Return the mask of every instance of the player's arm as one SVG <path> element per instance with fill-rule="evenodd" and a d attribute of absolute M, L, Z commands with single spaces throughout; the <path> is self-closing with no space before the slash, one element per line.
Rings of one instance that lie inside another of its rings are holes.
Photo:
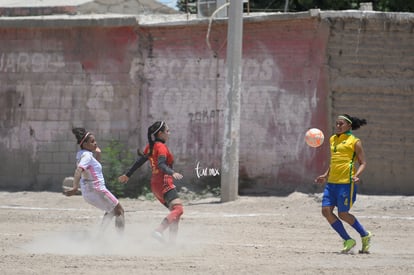
<path fill-rule="evenodd" d="M 83 170 L 81 167 L 77 167 L 75 170 L 74 175 L 73 185 L 72 189 L 64 192 L 65 195 L 67 196 L 71 196 L 76 194 L 77 193 L 80 186 L 80 182 L 81 174 Z"/>
<path fill-rule="evenodd" d="M 161 154 L 158 158 L 158 166 L 164 173 L 172 176 L 176 179 L 181 179 L 183 178 L 182 174 L 179 173 L 174 171 L 174 170 L 167 165 L 166 160 L 166 156 L 162 155 Z"/>
<path fill-rule="evenodd" d="M 118 181 L 122 183 L 126 183 L 135 171 L 145 163 L 148 159 L 149 158 L 145 155 L 143 155 L 139 157 L 135 162 L 129 169 L 126 173 L 118 177 Z"/>
<path fill-rule="evenodd" d="M 358 169 L 353 178 L 354 182 L 357 183 L 360 181 L 360 176 L 365 169 L 367 164 L 366 161 L 365 154 L 361 141 L 358 141 L 355 145 L 355 151 L 356 155 L 359 165 Z"/>
<path fill-rule="evenodd" d="M 316 182 L 314 183 L 321 184 L 322 184 L 326 182 L 329 175 L 330 168 L 328 168 L 324 174 L 320 175 L 314 180 Z"/>

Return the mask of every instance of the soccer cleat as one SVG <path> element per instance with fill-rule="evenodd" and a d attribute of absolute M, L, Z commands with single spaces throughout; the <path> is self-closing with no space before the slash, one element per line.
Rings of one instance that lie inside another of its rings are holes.
<path fill-rule="evenodd" d="M 367 235 L 361 238 L 362 242 L 362 249 L 358 252 L 363 253 L 369 253 L 370 244 L 371 240 L 372 234 L 371 232 L 367 231 L 368 233 Z"/>
<path fill-rule="evenodd" d="M 159 242 L 164 243 L 165 243 L 165 240 L 163 234 L 160 232 L 155 230 L 155 231 L 152 232 L 152 237 L 159 241 Z"/>
<path fill-rule="evenodd" d="M 356 245 L 356 241 L 353 239 L 349 239 L 344 241 L 344 246 L 341 252 L 343 253 L 347 253 L 348 252 Z"/>

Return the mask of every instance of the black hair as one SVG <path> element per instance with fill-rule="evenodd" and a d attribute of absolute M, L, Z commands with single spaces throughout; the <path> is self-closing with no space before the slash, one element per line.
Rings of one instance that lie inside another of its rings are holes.
<path fill-rule="evenodd" d="M 366 119 L 362 119 L 355 117 L 351 117 L 351 116 L 347 114 L 343 114 L 339 116 L 342 116 L 348 119 L 352 122 L 351 124 L 352 130 L 356 130 L 360 128 L 362 126 L 367 124 L 367 123 Z"/>
<path fill-rule="evenodd" d="M 91 135 L 91 133 L 87 132 L 85 128 L 74 128 L 73 127 L 72 132 L 75 136 L 77 140 L 77 144 L 79 144 L 82 149 L 83 147 L 83 143 L 87 142 L 89 139 Z"/>
<path fill-rule="evenodd" d="M 163 121 L 157 121 L 151 125 L 148 129 L 147 135 L 149 144 L 149 149 L 148 156 L 150 156 L 152 155 L 153 147 L 155 142 L 155 138 L 156 134 L 160 132 L 160 131 L 164 131 L 166 127 L 166 123 Z M 154 135 L 154 139 L 152 139 L 152 135 Z"/>

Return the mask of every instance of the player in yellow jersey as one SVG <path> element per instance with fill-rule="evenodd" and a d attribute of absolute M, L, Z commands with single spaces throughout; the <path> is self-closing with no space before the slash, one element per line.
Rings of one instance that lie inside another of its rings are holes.
<path fill-rule="evenodd" d="M 357 186 L 360 181 L 360 176 L 366 167 L 366 162 L 365 155 L 361 141 L 352 134 L 351 130 L 356 130 L 367 123 L 365 119 L 361 119 L 344 114 L 338 116 L 336 120 L 336 133 L 330 137 L 330 153 L 331 151 L 330 165 L 326 172 L 315 179 L 316 183 L 321 184 L 326 183 L 323 195 L 322 204 L 322 214 L 327 220 L 332 227 L 341 237 L 344 241 L 343 253 L 347 253 L 356 245 L 356 241 L 349 236 L 344 227 L 342 221 L 346 222 L 354 228 L 361 236 L 362 246 L 360 253 L 369 253 L 370 243 L 372 234 L 363 227 L 355 217 L 349 212 L 356 199 Z M 332 212 L 336 206 L 338 211 L 338 217 Z"/>

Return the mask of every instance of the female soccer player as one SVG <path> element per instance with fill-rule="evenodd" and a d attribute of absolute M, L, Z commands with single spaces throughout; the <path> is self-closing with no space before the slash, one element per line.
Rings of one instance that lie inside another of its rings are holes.
<path fill-rule="evenodd" d="M 179 180 L 183 178 L 183 175 L 173 170 L 173 163 L 174 159 L 172 154 L 166 144 L 169 137 L 169 128 L 164 121 L 157 121 L 149 127 L 147 132 L 148 142 L 144 150 L 144 153 L 139 157 L 126 174 L 119 176 L 119 182 L 126 183 L 134 172 L 149 159 L 152 171 L 151 184 L 151 189 L 156 198 L 171 211 L 163 220 L 157 229 L 153 231 L 152 236 L 162 242 L 165 242 L 163 235 L 164 230 L 169 228 L 169 241 L 173 244 L 176 238 L 180 218 L 183 213 L 183 206 L 175 187 L 173 179 Z"/>
<path fill-rule="evenodd" d="M 360 181 L 360 176 L 366 167 L 366 162 L 365 155 L 361 141 L 352 134 L 351 130 L 355 130 L 366 124 L 366 120 L 344 114 L 338 116 L 336 120 L 336 134 L 330 137 L 330 150 L 331 154 L 330 165 L 326 172 L 315 179 L 315 183 L 322 184 L 327 181 L 323 194 L 322 205 L 322 213 L 334 230 L 341 236 L 344 241 L 343 253 L 347 253 L 356 245 L 356 241 L 349 236 L 345 229 L 341 220 L 345 221 L 355 229 L 360 235 L 362 239 L 362 246 L 361 253 L 369 253 L 370 243 L 372 234 L 364 228 L 354 216 L 349 212 L 356 199 L 357 185 Z M 332 212 L 336 206 L 338 210 L 338 217 Z M 356 170 L 356 161 L 359 165 Z"/>
<path fill-rule="evenodd" d="M 119 233 L 123 232 L 124 228 L 124 210 L 116 197 L 106 188 L 104 178 L 102 171 L 102 166 L 99 161 L 100 159 L 100 150 L 96 142 L 95 137 L 92 133 L 88 132 L 83 128 L 73 128 L 71 132 L 76 136 L 80 149 L 77 153 L 76 157 L 77 167 L 74 174 L 73 189 L 64 192 L 65 195 L 70 196 L 76 194 L 80 186 L 84 200 L 90 204 L 106 212 L 105 213 L 102 222 L 102 229 L 105 229 L 108 224 L 115 215 L 115 226 Z M 94 156 L 94 151 L 96 155 L 96 159 Z"/>

